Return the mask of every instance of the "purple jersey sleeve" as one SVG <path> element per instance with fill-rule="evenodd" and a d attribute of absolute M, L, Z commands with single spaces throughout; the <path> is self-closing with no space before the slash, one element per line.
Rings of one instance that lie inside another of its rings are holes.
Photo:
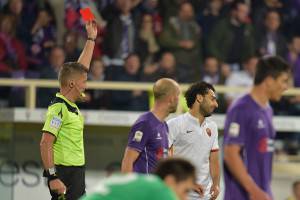
<path fill-rule="evenodd" d="M 224 131 L 224 144 L 238 144 L 242 146 L 243 146 L 245 142 L 246 132 L 246 127 L 247 121 L 246 117 L 245 110 L 244 110 L 240 108 L 236 107 L 232 109 L 227 113 L 225 122 Z"/>
<path fill-rule="evenodd" d="M 127 146 L 136 150 L 139 152 L 143 151 L 147 143 L 151 136 L 151 129 L 147 121 L 141 121 L 140 123 L 134 124 L 130 131 L 128 139 L 128 144 Z"/>

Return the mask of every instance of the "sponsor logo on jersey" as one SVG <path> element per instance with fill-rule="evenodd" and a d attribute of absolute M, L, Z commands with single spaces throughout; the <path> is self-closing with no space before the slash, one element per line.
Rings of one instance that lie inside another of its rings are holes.
<path fill-rule="evenodd" d="M 164 156 L 164 149 L 161 147 L 157 149 L 156 153 L 156 157 L 158 160 L 163 158 Z"/>
<path fill-rule="evenodd" d="M 274 150 L 274 140 L 267 137 L 264 137 L 260 139 L 258 145 L 258 151 L 261 153 L 273 152 Z"/>
<path fill-rule="evenodd" d="M 139 131 L 136 131 L 133 138 L 133 141 L 140 142 L 141 142 L 143 136 L 143 132 Z"/>

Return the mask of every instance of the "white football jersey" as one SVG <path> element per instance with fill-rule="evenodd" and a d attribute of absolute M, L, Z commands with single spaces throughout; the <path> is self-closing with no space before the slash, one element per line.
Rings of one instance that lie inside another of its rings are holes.
<path fill-rule="evenodd" d="M 218 131 L 216 123 L 206 118 L 202 124 L 200 124 L 198 119 L 193 116 L 188 112 L 175 118 L 171 119 L 167 122 L 169 130 L 169 136 L 168 134 L 169 143 L 169 147 L 173 146 L 173 150 L 174 156 L 182 157 L 190 161 L 194 164 L 196 168 L 197 178 L 197 183 L 203 186 L 205 190 L 203 199 L 209 199 L 210 197 L 209 192 L 212 184 L 212 180 L 210 174 L 209 158 L 211 152 L 219 150 L 218 139 Z M 190 199 L 200 199 L 199 195 L 193 191 L 190 195 Z"/>

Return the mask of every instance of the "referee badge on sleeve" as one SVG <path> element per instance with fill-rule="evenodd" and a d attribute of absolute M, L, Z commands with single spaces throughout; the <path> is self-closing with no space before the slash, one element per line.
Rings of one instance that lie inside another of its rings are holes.
<path fill-rule="evenodd" d="M 239 136 L 240 130 L 240 125 L 238 123 L 234 122 L 232 122 L 229 127 L 229 135 L 233 137 L 235 137 Z"/>
<path fill-rule="evenodd" d="M 139 131 L 136 131 L 134 135 L 133 141 L 140 142 L 141 142 L 143 136 L 143 132 Z"/>
<path fill-rule="evenodd" d="M 54 116 L 50 122 L 50 127 L 55 129 L 59 129 L 62 123 L 62 120 L 59 118 Z"/>

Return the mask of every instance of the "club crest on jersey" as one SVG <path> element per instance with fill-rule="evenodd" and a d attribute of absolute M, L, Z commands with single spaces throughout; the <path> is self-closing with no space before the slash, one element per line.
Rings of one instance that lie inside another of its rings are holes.
<path fill-rule="evenodd" d="M 210 128 L 206 128 L 206 132 L 209 137 L 211 137 L 211 133 L 212 135 L 211 130 Z"/>
<path fill-rule="evenodd" d="M 141 142 L 143 136 L 143 132 L 139 131 L 136 131 L 133 138 L 133 141 L 140 142 Z"/>

